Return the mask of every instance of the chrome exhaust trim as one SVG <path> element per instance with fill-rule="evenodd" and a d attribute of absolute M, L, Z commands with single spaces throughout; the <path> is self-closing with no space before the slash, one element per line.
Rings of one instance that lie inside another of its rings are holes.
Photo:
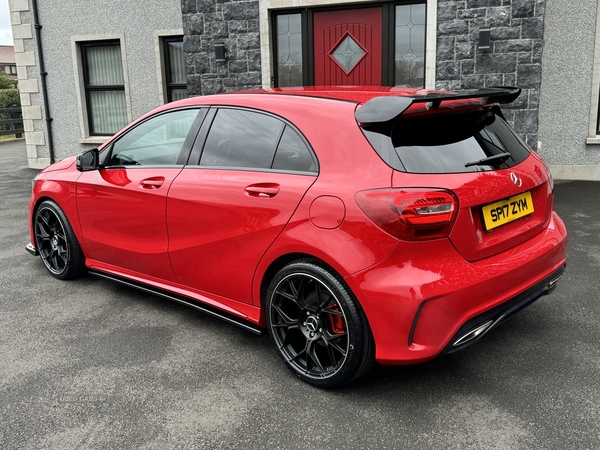
<path fill-rule="evenodd" d="M 452 347 L 457 347 L 470 341 L 480 336 L 491 327 L 494 322 L 493 320 L 490 320 L 476 328 L 470 331 L 461 337 L 452 344 Z"/>
<path fill-rule="evenodd" d="M 548 289 L 549 291 L 553 290 L 556 284 L 562 277 L 564 273 L 565 272 L 562 272 L 555 278 L 548 283 Z"/>

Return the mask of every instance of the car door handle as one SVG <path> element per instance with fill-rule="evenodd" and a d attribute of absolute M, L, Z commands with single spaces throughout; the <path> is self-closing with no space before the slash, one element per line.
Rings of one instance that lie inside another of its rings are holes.
<path fill-rule="evenodd" d="M 245 192 L 252 197 L 259 197 L 266 198 L 273 197 L 279 193 L 280 187 L 278 184 L 272 183 L 261 183 L 259 184 L 251 185 L 245 188 Z"/>
<path fill-rule="evenodd" d="M 155 177 L 146 179 L 140 181 L 140 186 L 145 189 L 157 189 L 161 187 L 164 182 L 164 177 Z"/>

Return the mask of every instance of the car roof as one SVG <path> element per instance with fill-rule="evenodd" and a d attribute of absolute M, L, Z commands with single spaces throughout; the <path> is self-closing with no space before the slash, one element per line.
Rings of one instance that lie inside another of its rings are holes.
<path fill-rule="evenodd" d="M 301 86 L 299 87 L 293 87 L 262 89 L 225 93 L 203 96 L 202 97 L 213 101 L 232 95 L 246 95 L 250 96 L 259 95 L 280 95 L 291 96 L 314 97 L 333 100 L 347 101 L 359 104 L 364 103 L 373 98 L 381 96 L 408 96 L 421 95 L 439 92 L 441 91 L 426 90 L 422 89 L 380 86 Z"/>
<path fill-rule="evenodd" d="M 483 95 L 498 94 L 498 89 L 503 90 L 511 89 L 518 94 L 519 90 L 515 88 L 499 88 L 465 91 L 468 95 L 445 91 L 401 87 L 379 86 L 307 86 L 302 87 L 276 88 L 231 92 L 193 97 L 173 102 L 163 106 L 159 110 L 183 107 L 206 105 L 232 105 L 237 101 L 241 102 L 239 106 L 248 106 L 252 103 L 265 105 L 267 98 L 272 105 L 276 98 L 289 100 L 293 98 L 296 105 L 315 106 L 313 102 L 321 103 L 325 101 L 349 102 L 357 106 L 362 105 L 374 99 L 384 97 L 405 97 L 415 99 L 415 103 L 419 103 L 410 108 L 409 114 L 418 113 L 429 109 L 425 102 L 436 101 L 441 99 L 445 102 L 440 109 L 440 101 L 435 106 L 437 112 L 458 107 L 465 108 L 480 107 L 496 100 Z"/>

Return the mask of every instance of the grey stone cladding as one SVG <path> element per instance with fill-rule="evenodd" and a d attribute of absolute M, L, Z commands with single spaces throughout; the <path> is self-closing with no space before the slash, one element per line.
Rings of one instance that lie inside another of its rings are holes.
<path fill-rule="evenodd" d="M 222 92 L 261 88 L 259 22 L 259 6 L 258 1 L 204 0 L 181 0 L 184 34 L 184 48 L 187 77 L 188 95 L 206 95 Z M 215 62 L 215 43 L 224 43 L 227 62 Z"/>
<path fill-rule="evenodd" d="M 524 90 L 514 103 L 503 107 L 505 116 L 519 134 L 526 138 L 528 144 L 533 148 L 537 148 L 540 88 L 542 72 L 541 62 L 543 47 L 544 21 L 546 0 L 438 0 L 437 49 L 436 89 L 446 90 L 469 89 L 503 85 L 520 87 Z M 491 29 L 491 40 L 489 50 L 478 48 L 479 29 Z"/>

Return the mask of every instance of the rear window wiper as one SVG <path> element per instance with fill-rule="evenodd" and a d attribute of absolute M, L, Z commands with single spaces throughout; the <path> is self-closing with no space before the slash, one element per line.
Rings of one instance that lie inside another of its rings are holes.
<path fill-rule="evenodd" d="M 511 157 L 511 153 L 506 152 L 498 154 L 488 157 L 487 157 L 477 161 L 468 162 L 465 166 L 466 167 L 482 165 L 489 165 L 494 166 L 495 164 L 499 164 L 503 162 L 507 159 Z"/>

